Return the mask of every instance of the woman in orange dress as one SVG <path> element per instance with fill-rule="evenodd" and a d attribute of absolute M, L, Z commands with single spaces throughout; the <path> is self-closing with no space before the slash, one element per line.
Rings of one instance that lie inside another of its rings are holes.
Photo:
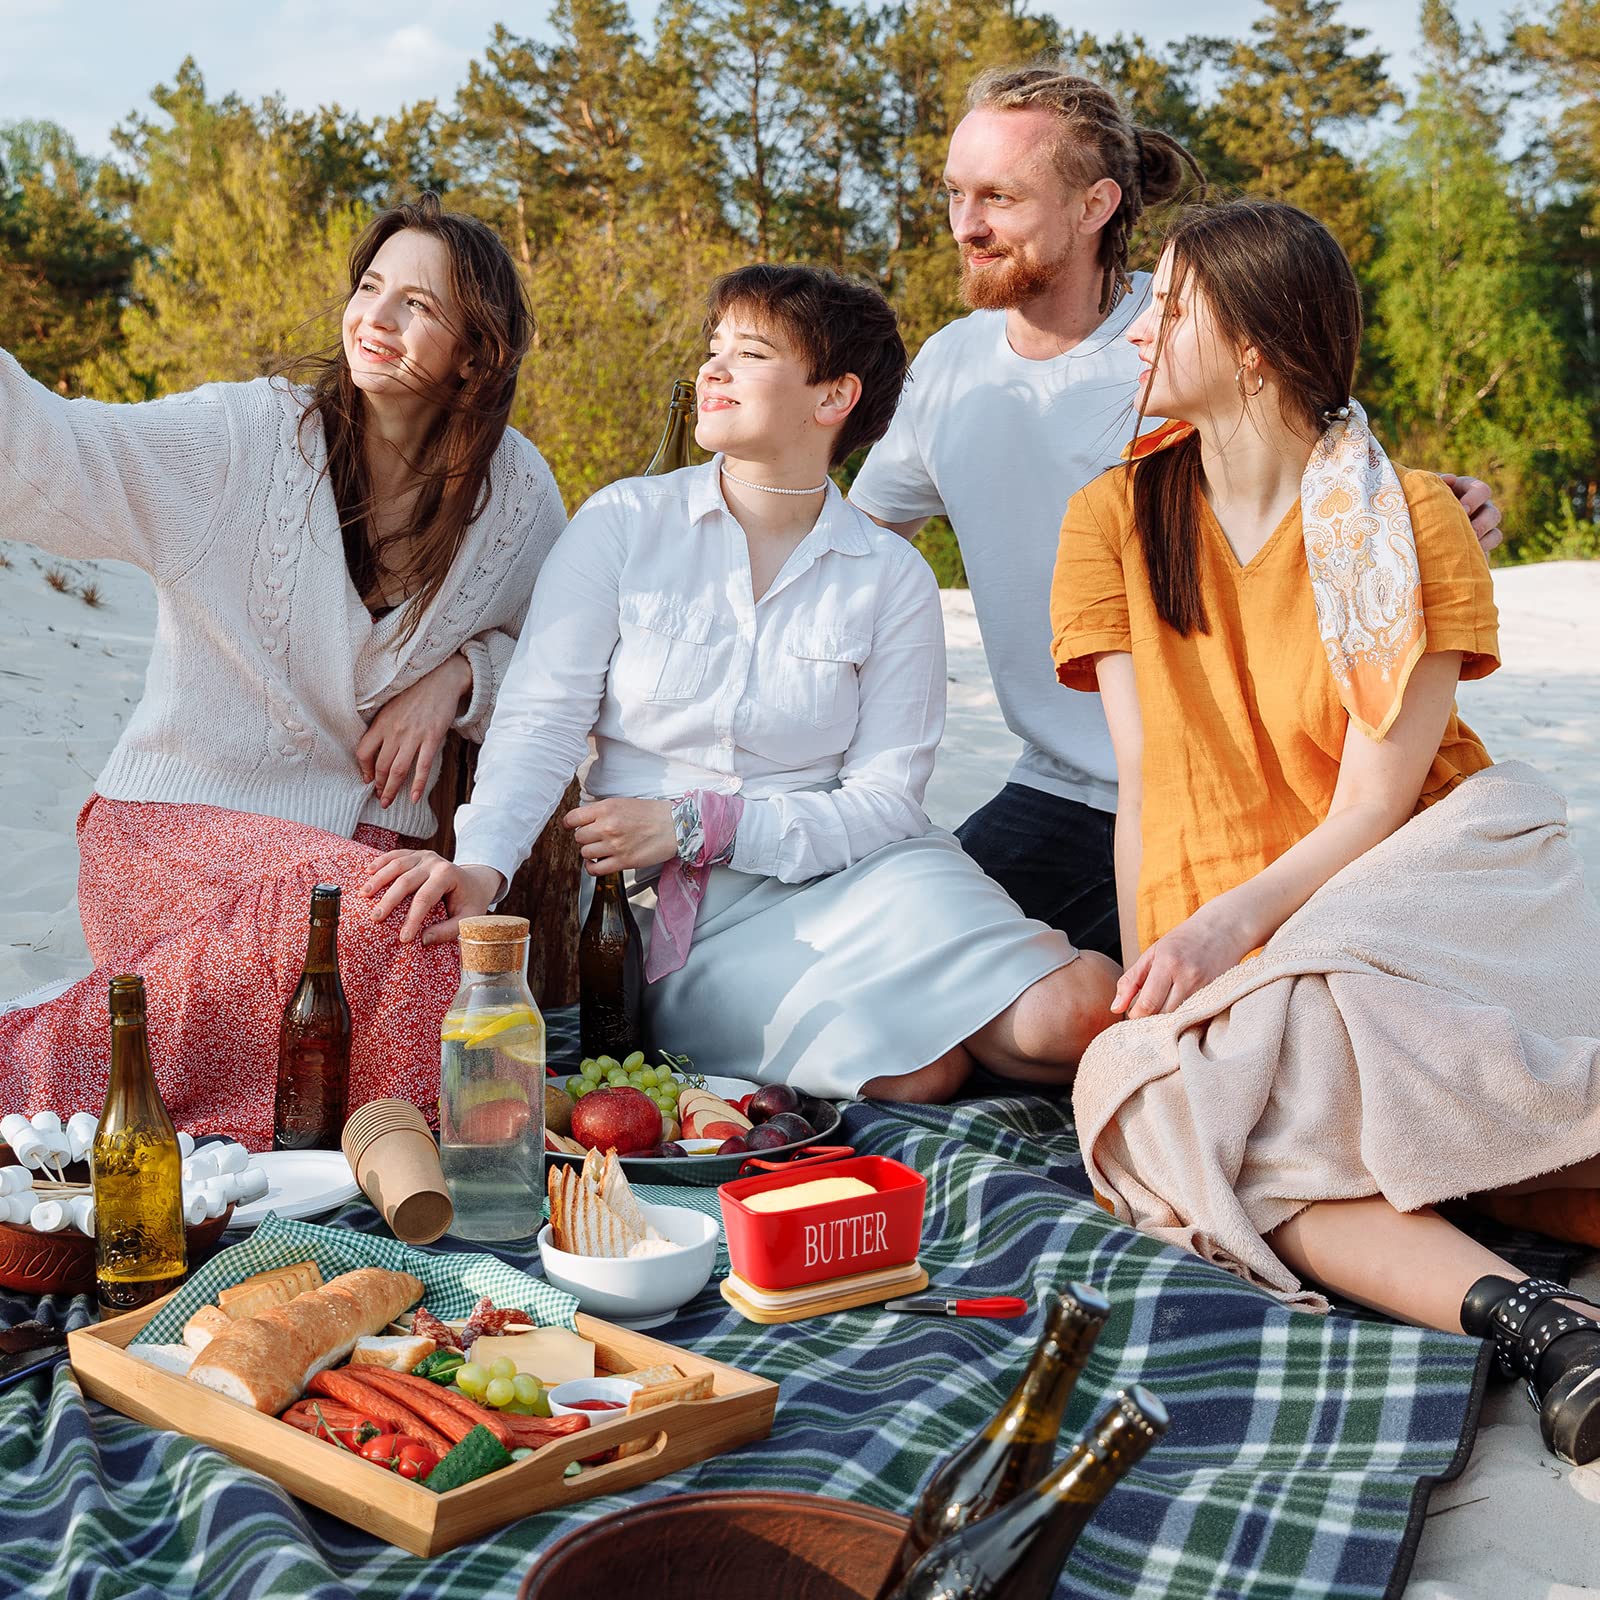
<path fill-rule="evenodd" d="M 1600 1328 L 1555 1284 L 1530 1281 L 1431 1209 L 1466 1192 L 1600 1184 L 1600 920 L 1582 888 L 1559 800 L 1526 769 L 1499 768 L 1454 708 L 1455 684 L 1499 665 L 1490 574 L 1465 516 L 1438 477 L 1391 466 L 1350 394 L 1361 333 L 1360 290 L 1339 245 L 1313 218 L 1283 204 L 1239 202 L 1191 215 L 1174 231 L 1155 279 L 1152 305 L 1127 334 L 1142 360 L 1141 411 L 1171 418 L 1069 505 L 1051 607 L 1059 678 L 1103 695 L 1119 769 L 1116 865 L 1126 970 L 1112 1008 L 1125 1017 L 1085 1054 L 1073 1098 L 1090 1177 L 1117 1214 L 1300 1302 L 1323 1304 L 1302 1279 L 1426 1326 L 1496 1336 L 1505 1366 L 1534 1380 L 1547 1444 L 1573 1461 L 1600 1456 Z"/>

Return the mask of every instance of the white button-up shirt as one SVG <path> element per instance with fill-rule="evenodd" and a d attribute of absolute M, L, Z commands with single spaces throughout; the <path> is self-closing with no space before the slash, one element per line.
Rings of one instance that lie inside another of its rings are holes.
<path fill-rule="evenodd" d="M 758 602 L 754 597 L 746 536 L 722 498 L 718 458 L 666 476 L 625 480 L 600 491 L 580 510 L 546 559 L 482 749 L 471 803 L 456 813 L 456 861 L 494 866 L 508 882 L 554 811 L 593 734 L 598 755 L 585 782 L 593 797 L 675 798 L 695 788 L 739 794 L 745 802 L 731 866 L 793 883 L 846 867 L 875 849 L 929 831 L 922 803 L 944 721 L 946 675 L 941 607 L 934 574 L 910 543 L 873 523 L 829 486 L 820 516 Z"/>

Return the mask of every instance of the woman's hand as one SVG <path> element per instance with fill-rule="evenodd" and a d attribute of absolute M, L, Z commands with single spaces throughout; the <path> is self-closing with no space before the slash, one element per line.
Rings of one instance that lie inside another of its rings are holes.
<path fill-rule="evenodd" d="M 432 764 L 472 686 L 472 668 L 464 655 L 456 653 L 386 703 L 378 711 L 354 751 L 363 780 L 373 784 L 383 808 L 390 806 L 411 773 L 410 800 L 418 804 L 424 796 Z"/>
<path fill-rule="evenodd" d="M 573 830 L 587 872 L 592 876 L 657 865 L 677 856 L 677 844 L 670 801 L 655 799 L 610 798 L 577 808 L 564 815 L 563 824 Z"/>
<path fill-rule="evenodd" d="M 1134 1018 L 1173 1011 L 1193 994 L 1241 960 L 1253 946 L 1250 936 L 1231 916 L 1220 898 L 1202 907 L 1142 953 L 1120 978 L 1110 1010 Z"/>
<path fill-rule="evenodd" d="M 455 940 L 461 918 L 485 914 L 503 889 L 502 875 L 487 865 L 458 865 L 429 850 L 392 850 L 380 856 L 359 891 L 366 898 L 380 897 L 373 913 L 378 922 L 384 920 L 410 896 L 412 901 L 399 934 L 401 942 L 412 942 L 420 935 L 424 946 Z M 449 919 L 424 927 L 428 915 L 443 900 Z"/>

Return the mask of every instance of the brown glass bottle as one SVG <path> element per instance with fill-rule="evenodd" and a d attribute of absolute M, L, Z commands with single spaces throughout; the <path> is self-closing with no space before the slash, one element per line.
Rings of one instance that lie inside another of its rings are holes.
<path fill-rule="evenodd" d="M 1057 1469 L 986 1518 L 971 1523 L 927 1551 L 889 1600 L 1051 1600 L 1074 1544 L 1112 1488 L 1167 1430 L 1169 1416 L 1159 1399 L 1147 1389 L 1136 1385 L 1112 1399 Z"/>
<path fill-rule="evenodd" d="M 1044 1330 L 1021 1381 L 983 1430 L 935 1469 L 913 1511 L 906 1537 L 878 1594 L 890 1596 L 918 1560 L 936 1542 L 985 1517 L 1042 1479 L 1050 1469 L 1067 1403 L 1110 1311 L 1108 1300 L 1092 1287 L 1074 1283 L 1051 1301 Z"/>
<path fill-rule="evenodd" d="M 690 449 L 693 440 L 696 412 L 696 390 L 692 380 L 679 379 L 674 381 L 666 424 L 656 450 L 643 475 L 650 476 L 673 472 L 691 464 Z"/>
<path fill-rule="evenodd" d="M 352 1019 L 339 976 L 337 950 L 340 891 L 337 886 L 318 884 L 312 891 L 307 955 L 302 975 L 285 1009 L 280 1027 L 273 1141 L 274 1150 L 337 1149 L 346 1119 Z"/>
<path fill-rule="evenodd" d="M 643 1021 L 644 953 L 640 931 L 631 910 L 621 872 L 596 878 L 589 912 L 580 935 L 578 954 L 580 986 L 580 1047 L 585 1060 L 609 1056 L 619 1063 L 635 1050 L 647 1050 Z"/>
<path fill-rule="evenodd" d="M 140 1308 L 176 1288 L 187 1270 L 181 1180 L 181 1157 L 175 1128 L 165 1108 L 153 1074 L 146 1033 L 145 992 L 142 977 L 115 976 L 110 983 L 111 1063 L 107 1093 L 90 1154 L 95 1215 L 97 1297 L 102 1315 L 114 1315 Z"/>

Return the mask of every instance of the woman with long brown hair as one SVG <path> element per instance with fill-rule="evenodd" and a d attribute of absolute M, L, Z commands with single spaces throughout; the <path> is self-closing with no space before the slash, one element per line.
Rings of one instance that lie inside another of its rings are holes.
<path fill-rule="evenodd" d="M 80 911 L 95 971 L 58 998 L 0 1016 L 0 1101 L 23 1109 L 98 1110 L 108 1070 L 105 982 L 110 971 L 142 972 L 149 990 L 153 1057 L 167 1107 L 191 1131 L 228 1130 L 259 1146 L 271 1136 L 278 1017 L 304 957 L 310 889 L 319 882 L 358 886 L 379 851 L 435 831 L 426 796 L 450 728 L 481 740 L 540 566 L 566 520 L 555 484 L 539 452 L 506 425 L 532 318 L 513 262 L 492 229 L 425 197 L 380 213 L 354 247 L 338 349 L 311 361 L 308 385 L 283 376 L 220 385 L 137 406 L 61 400 L 0 351 L 0 533 L 64 556 L 125 559 L 155 581 L 159 620 L 145 690 L 79 819 Z M 456 982 L 453 951 L 398 942 L 399 917 L 380 921 L 360 896 L 346 895 L 340 933 L 341 969 L 354 1020 L 351 1104 L 385 1093 L 437 1103 L 437 1024 Z"/>
<path fill-rule="evenodd" d="M 1392 466 L 1351 394 L 1362 326 L 1358 284 L 1338 244 L 1317 221 L 1287 205 L 1245 201 L 1190 214 L 1169 237 L 1147 311 L 1127 334 L 1142 359 L 1141 411 L 1173 419 L 1134 444 L 1129 465 L 1098 478 L 1068 506 L 1053 594 L 1056 663 L 1063 683 L 1102 692 L 1119 768 L 1116 851 L 1125 970 L 1112 1008 L 1125 1016 L 1085 1052 L 1073 1099 L 1090 1178 L 1117 1215 L 1305 1305 L 1327 1306 L 1305 1279 L 1423 1326 L 1495 1336 L 1503 1366 L 1531 1381 L 1547 1446 L 1574 1462 L 1600 1456 L 1600 1326 L 1556 1284 L 1529 1280 L 1433 1209 L 1466 1195 L 1600 1186 L 1600 920 L 1567 837 L 1562 799 L 1526 767 L 1496 764 L 1454 708 L 1456 683 L 1498 666 L 1497 625 L 1488 571 L 1465 515 L 1437 476 Z"/>

